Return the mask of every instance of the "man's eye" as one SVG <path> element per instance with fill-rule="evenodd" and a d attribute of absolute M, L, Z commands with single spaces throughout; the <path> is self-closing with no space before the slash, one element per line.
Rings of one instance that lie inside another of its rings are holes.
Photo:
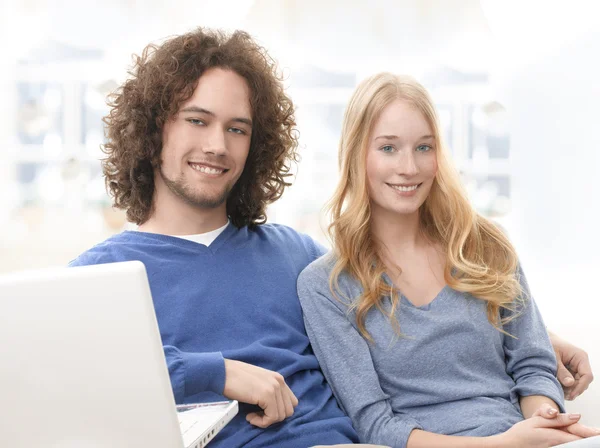
<path fill-rule="evenodd" d="M 237 128 L 233 128 L 233 127 L 229 129 L 229 130 L 234 133 L 239 134 L 245 135 L 246 133 L 243 129 Z"/>
<path fill-rule="evenodd" d="M 202 120 L 193 118 L 190 118 L 186 120 L 192 124 L 197 125 L 204 125 L 204 122 Z"/>

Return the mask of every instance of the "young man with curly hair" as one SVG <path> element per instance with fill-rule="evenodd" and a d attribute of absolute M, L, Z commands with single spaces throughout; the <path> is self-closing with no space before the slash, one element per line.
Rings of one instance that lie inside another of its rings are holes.
<path fill-rule="evenodd" d="M 103 169 L 115 206 L 126 210 L 128 219 L 139 226 L 137 231 L 125 231 L 93 247 L 73 261 L 71 266 L 138 260 L 146 265 L 176 403 L 212 401 L 228 398 L 240 401 L 240 413 L 210 444 L 216 447 L 306 447 L 318 444 L 345 444 L 359 441 L 349 420 L 339 407 L 320 370 L 306 334 L 295 282 L 302 269 L 325 252 L 310 238 L 282 225 L 266 224 L 266 206 L 280 197 L 286 186 L 291 164 L 298 158 L 293 104 L 283 89 L 274 60 L 243 31 L 231 35 L 200 29 L 171 39 L 160 46 L 149 45 L 137 59 L 130 78 L 112 97 L 111 112 L 105 119 L 107 136 Z"/>
<path fill-rule="evenodd" d="M 107 137 L 103 167 L 107 185 L 117 207 L 127 210 L 128 219 L 139 226 L 137 231 L 125 231 L 95 246 L 70 263 L 74 266 L 140 259 L 146 266 L 176 402 L 181 403 L 223 400 L 223 396 L 240 401 L 240 413 L 210 445 L 228 447 L 240 446 L 305 447 L 318 444 L 352 443 L 358 440 L 349 420 L 339 408 L 320 371 L 306 334 L 296 290 L 296 279 L 301 270 L 324 251 L 313 240 L 285 226 L 266 224 L 266 206 L 280 197 L 287 183 L 291 163 L 298 158 L 293 104 L 284 91 L 273 60 L 243 31 L 230 35 L 201 29 L 169 40 L 160 46 L 148 46 L 136 61 L 132 76 L 112 98 L 110 114 L 105 118 Z"/>

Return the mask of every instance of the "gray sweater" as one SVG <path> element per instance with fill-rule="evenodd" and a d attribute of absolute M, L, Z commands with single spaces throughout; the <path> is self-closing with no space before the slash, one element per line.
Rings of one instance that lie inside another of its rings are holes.
<path fill-rule="evenodd" d="M 405 448 L 411 430 L 416 428 L 440 434 L 464 436 L 487 436 L 504 432 L 523 418 L 518 401 L 519 396 L 544 395 L 555 401 L 564 412 L 562 390 L 555 376 L 557 362 L 540 314 L 529 292 L 525 277 L 519 269 L 520 279 L 527 300 L 521 314 L 505 326 L 504 330 L 518 338 L 504 335 L 488 322 L 485 302 L 446 286 L 429 305 L 415 307 L 403 295 L 396 316 L 403 336 L 398 337 L 388 318 L 375 308 L 371 309 L 366 318 L 366 327 L 375 343 L 366 341 L 358 331 L 354 312 L 349 312 L 349 300 L 334 298 L 329 288 L 329 276 L 333 266 L 332 256 L 328 254 L 309 265 L 298 278 L 298 291 L 304 314 L 306 329 L 325 376 L 341 406 L 350 417 L 361 441 Z M 348 275 L 342 273 L 339 282 L 343 296 L 356 299 L 362 292 L 358 282 Z M 387 311 L 392 304 L 386 298 L 383 303 Z"/>

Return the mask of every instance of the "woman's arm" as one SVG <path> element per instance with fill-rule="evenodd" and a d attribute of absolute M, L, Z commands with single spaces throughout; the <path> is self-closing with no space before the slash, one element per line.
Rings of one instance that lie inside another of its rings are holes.
<path fill-rule="evenodd" d="M 511 391 L 511 398 L 515 404 L 519 404 L 523 397 L 536 396 L 543 396 L 552 401 L 564 413 L 564 400 L 561 386 L 556 377 L 556 360 L 552 346 L 542 318 L 532 297 L 524 273 L 519 265 L 518 274 L 522 290 L 523 304 L 519 306 L 519 313 L 502 328 L 509 334 L 504 336 L 504 348 L 506 363 L 506 370 L 516 382 Z M 529 406 L 539 399 L 524 400 L 525 408 L 521 410 L 525 417 L 531 416 L 539 406 Z M 503 310 L 503 317 L 510 316 L 511 311 Z"/>
<path fill-rule="evenodd" d="M 528 396 L 520 397 L 520 401 L 519 399 L 522 414 L 525 418 L 529 418 L 533 416 L 537 411 L 545 405 L 550 405 L 551 415 L 555 416 L 558 412 L 558 407 L 556 403 L 552 400 L 544 396 L 538 395 Z"/>
<path fill-rule="evenodd" d="M 389 397 L 382 389 L 370 353 L 368 344 L 352 324 L 353 314 L 347 314 L 347 306 L 330 296 L 328 280 L 309 268 L 300 275 L 298 282 L 298 293 L 303 309 L 306 328 L 312 346 L 327 380 L 343 410 L 350 416 L 362 442 L 386 445 L 393 447 L 424 448 L 467 448 L 471 447 L 490 448 L 513 448 L 518 441 L 523 446 L 532 441 L 543 441 L 539 446 L 550 446 L 547 440 L 556 440 L 563 444 L 579 437 L 561 431 L 551 429 L 565 424 L 562 417 L 552 420 L 539 417 L 527 420 L 529 426 L 518 424 L 503 434 L 489 437 L 465 437 L 440 435 L 422 430 L 419 422 L 405 415 L 396 414 L 392 411 Z"/>
<path fill-rule="evenodd" d="M 441 435 L 421 430 L 414 430 L 411 432 L 406 448 L 508 448 L 508 445 L 503 444 L 503 440 L 496 437 L 473 437 L 451 436 Z"/>
<path fill-rule="evenodd" d="M 306 330 L 322 370 L 340 405 L 352 420 L 355 429 L 363 442 L 386 445 L 394 447 L 404 447 L 412 430 L 421 427 L 419 422 L 405 415 L 395 415 L 392 410 L 389 397 L 382 389 L 371 356 L 368 344 L 352 324 L 353 315 L 347 315 L 347 306 L 331 296 L 326 274 L 316 273 L 312 264 L 308 269 L 302 272 L 298 280 L 298 292 L 304 315 Z"/>
<path fill-rule="evenodd" d="M 407 448 L 514 448 L 518 447 L 535 448 L 545 448 L 578 440 L 582 437 L 560 430 L 563 426 L 575 424 L 580 417 L 569 414 L 560 414 L 554 419 L 547 419 L 538 416 L 518 423 L 504 433 L 487 437 L 467 437 L 447 436 L 429 433 L 424 431 L 414 430 L 409 439 Z"/>

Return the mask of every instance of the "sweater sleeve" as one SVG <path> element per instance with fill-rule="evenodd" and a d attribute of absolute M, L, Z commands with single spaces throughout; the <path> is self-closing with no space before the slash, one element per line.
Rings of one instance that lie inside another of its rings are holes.
<path fill-rule="evenodd" d="M 521 285 L 524 302 L 519 310 L 519 314 L 502 327 L 510 335 L 504 335 L 504 348 L 507 372 L 514 378 L 515 385 L 511 391 L 511 399 L 513 403 L 518 404 L 519 397 L 537 395 L 545 396 L 553 400 L 560 408 L 561 412 L 565 412 L 562 389 L 556 377 L 557 365 L 555 355 L 541 315 L 530 293 L 526 278 L 519 265 L 518 274 Z M 510 312 L 503 311 L 503 317 L 507 317 Z"/>
<path fill-rule="evenodd" d="M 177 404 L 182 404 L 186 397 L 207 391 L 214 392 L 222 396 L 225 383 L 225 370 L 224 359 L 221 352 L 212 352 L 202 353 L 181 351 L 175 347 L 168 344 L 163 347 L 175 400 Z M 69 263 L 69 267 L 81 266 L 121 261 L 104 250 L 96 250 L 92 249 L 84 253 Z"/>
<path fill-rule="evenodd" d="M 168 368 L 172 387 L 176 403 L 180 404 L 184 402 L 184 398 L 205 391 L 210 391 L 219 394 L 223 393 L 225 382 L 225 373 L 224 358 L 220 352 L 198 353 L 183 352 L 173 346 L 163 346 Z"/>
<path fill-rule="evenodd" d="M 405 447 L 412 429 L 421 428 L 418 422 L 408 416 L 393 413 L 388 395 L 382 390 L 373 362 L 367 342 L 351 323 L 352 316 L 347 314 L 344 305 L 331 295 L 327 281 L 309 268 L 300 275 L 298 282 L 298 294 L 303 308 L 306 330 L 321 368 L 339 403 L 351 419 L 361 441 L 398 447 Z"/>

